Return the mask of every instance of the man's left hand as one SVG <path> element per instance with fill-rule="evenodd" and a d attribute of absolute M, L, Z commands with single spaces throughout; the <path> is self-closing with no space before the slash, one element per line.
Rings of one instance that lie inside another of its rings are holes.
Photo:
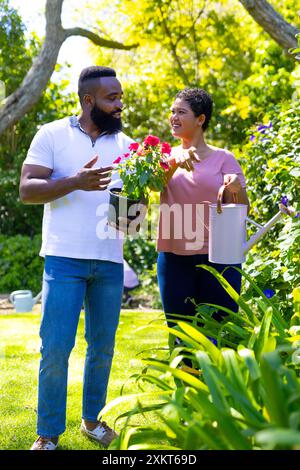
<path fill-rule="evenodd" d="M 142 202 L 137 206 L 137 210 L 139 214 L 136 218 L 132 219 L 129 219 L 125 217 L 118 217 L 118 223 L 116 224 L 113 222 L 109 221 L 109 225 L 118 230 L 122 232 L 126 235 L 134 235 L 138 233 L 140 229 L 140 227 L 145 218 L 147 211 L 147 205 L 144 200 L 144 202 Z"/>

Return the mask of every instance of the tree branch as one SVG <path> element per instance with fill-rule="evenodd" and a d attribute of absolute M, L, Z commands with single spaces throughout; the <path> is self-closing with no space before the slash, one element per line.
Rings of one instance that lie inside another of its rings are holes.
<path fill-rule="evenodd" d="M 185 85 L 190 85 L 188 77 L 183 67 L 179 57 L 177 53 L 176 44 L 174 44 L 171 31 L 169 29 L 164 14 L 162 10 L 161 5 L 158 5 L 159 10 L 161 15 L 162 23 L 162 25 L 170 43 L 171 52 L 174 60 L 177 65 L 179 74 L 181 77 Z"/>
<path fill-rule="evenodd" d="M 199 78 L 199 73 L 200 55 L 198 46 L 197 35 L 196 26 L 197 22 L 205 11 L 205 1 L 202 8 L 202 10 L 201 8 L 195 18 L 194 17 L 193 11 L 190 11 L 190 17 L 192 22 L 191 27 L 191 34 L 193 39 L 195 63 L 195 81 L 198 82 Z"/>
<path fill-rule="evenodd" d="M 72 36 L 80 36 L 85 37 L 91 40 L 95 45 L 103 47 L 117 49 L 126 50 L 130 50 L 137 47 L 139 44 L 125 45 L 116 41 L 105 39 L 99 36 L 95 33 L 89 30 L 79 27 L 75 27 L 73 28 L 65 29 L 65 38 Z"/>
<path fill-rule="evenodd" d="M 297 47 L 297 41 L 295 37 L 299 32 L 299 29 L 289 23 L 265 0 L 239 0 L 244 7 L 257 23 L 286 51 Z"/>

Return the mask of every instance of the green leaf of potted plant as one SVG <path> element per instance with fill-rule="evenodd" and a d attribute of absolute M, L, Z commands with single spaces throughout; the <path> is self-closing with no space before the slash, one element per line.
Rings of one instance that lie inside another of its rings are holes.
<path fill-rule="evenodd" d="M 170 145 L 166 142 L 161 142 L 159 138 L 152 135 L 148 135 L 141 144 L 134 142 L 130 144 L 128 153 L 118 157 L 113 163 L 120 176 L 123 183 L 122 189 L 113 187 L 110 191 L 109 221 L 117 222 L 119 216 L 132 220 L 139 215 L 139 204 L 147 201 L 151 190 L 162 191 L 166 183 L 166 173 L 170 167 L 168 161 L 171 151 Z"/>

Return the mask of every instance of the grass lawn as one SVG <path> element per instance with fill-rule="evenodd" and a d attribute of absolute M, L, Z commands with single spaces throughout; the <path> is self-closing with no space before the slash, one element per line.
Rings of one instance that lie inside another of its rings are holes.
<path fill-rule="evenodd" d="M 1 365 L 0 398 L 0 449 L 29 449 L 36 437 L 37 375 L 38 377 L 40 340 L 38 335 L 40 318 L 40 306 L 36 306 L 33 313 L 27 314 L 17 314 L 9 313 L 0 315 L 0 361 Z M 142 370 L 141 351 L 150 348 L 167 348 L 167 335 L 156 327 L 154 320 L 162 317 L 161 312 L 134 311 L 122 310 L 117 335 L 115 352 L 108 390 L 108 402 L 119 396 L 121 387 L 126 383 L 124 394 L 137 393 L 137 386 L 133 380 L 128 380 L 131 375 Z M 84 338 L 84 315 L 81 314 L 75 347 L 71 354 L 69 366 L 69 377 L 67 409 L 67 429 L 60 439 L 60 449 L 100 449 L 99 445 L 85 438 L 80 433 L 83 370 L 86 344 Z M 110 411 L 104 418 L 112 426 L 116 417 L 129 409 L 130 404 L 122 403 Z M 148 422 L 156 419 L 153 414 L 146 417 L 136 417 L 134 422 Z M 117 431 L 122 425 L 122 419 L 115 424 Z M 166 353 L 158 351 L 160 357 Z M 147 325 L 146 329 L 140 328 Z"/>

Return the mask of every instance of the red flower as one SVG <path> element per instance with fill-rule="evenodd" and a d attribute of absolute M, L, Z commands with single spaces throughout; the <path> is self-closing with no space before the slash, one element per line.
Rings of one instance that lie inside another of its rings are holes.
<path fill-rule="evenodd" d="M 169 169 L 169 166 L 167 162 L 161 161 L 159 163 L 162 168 L 166 171 L 170 170 Z"/>
<path fill-rule="evenodd" d="M 139 147 L 139 144 L 136 142 L 134 142 L 129 145 L 129 150 L 132 151 L 137 151 Z"/>
<path fill-rule="evenodd" d="M 124 158 L 128 158 L 130 155 L 130 153 L 125 153 L 124 156 Z"/>
<path fill-rule="evenodd" d="M 117 164 L 121 162 L 122 158 L 121 156 L 117 157 L 113 162 L 113 164 Z"/>
<path fill-rule="evenodd" d="M 161 146 L 161 149 L 162 153 L 170 155 L 171 153 L 171 147 L 168 142 L 163 142 Z"/>
<path fill-rule="evenodd" d="M 151 135 L 149 135 L 145 138 L 144 143 L 146 145 L 148 145 L 153 147 L 157 146 L 160 142 L 160 139 L 158 137 Z"/>

